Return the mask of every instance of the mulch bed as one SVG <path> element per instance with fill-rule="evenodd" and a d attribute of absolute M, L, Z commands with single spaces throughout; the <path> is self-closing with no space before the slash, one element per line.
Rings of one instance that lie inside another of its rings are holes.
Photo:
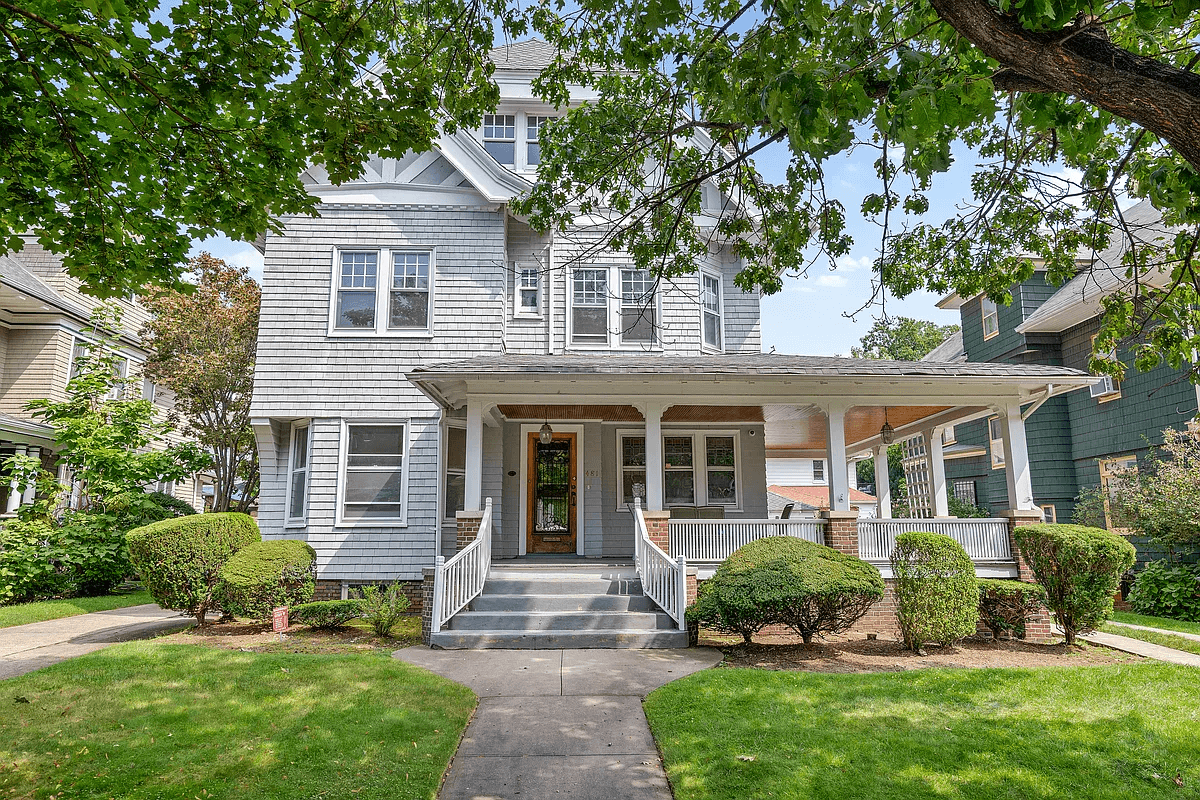
<path fill-rule="evenodd" d="M 724 655 L 723 667 L 839 673 L 898 672 L 935 667 L 950 668 L 1020 668 L 1064 666 L 1099 666 L 1144 661 L 1140 657 L 1092 644 L 1069 647 L 1062 643 L 1036 644 L 1016 640 L 968 639 L 950 648 L 928 646 L 925 657 L 906 650 L 899 641 L 888 639 L 867 640 L 862 635 L 834 637 L 805 646 L 798 636 L 777 635 L 758 637 L 750 645 L 701 631 L 700 646 L 720 647 Z"/>
<path fill-rule="evenodd" d="M 159 638 L 158 641 L 174 644 L 189 644 L 251 652 L 276 653 L 388 653 L 420 642 L 419 618 L 414 636 L 408 633 L 412 626 L 403 622 L 392 632 L 398 635 L 388 638 L 376 637 L 372 631 L 359 627 L 349 627 L 333 631 L 321 631 L 294 624 L 282 637 L 271 630 L 271 625 L 241 621 L 211 623 L 201 627 L 195 627 Z"/>

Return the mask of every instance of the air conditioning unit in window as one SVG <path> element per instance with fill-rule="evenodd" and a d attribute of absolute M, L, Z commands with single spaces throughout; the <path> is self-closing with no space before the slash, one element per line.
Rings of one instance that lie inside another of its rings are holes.
<path fill-rule="evenodd" d="M 1104 375 L 1099 382 L 1091 385 L 1090 390 L 1090 395 L 1094 398 L 1101 397 L 1117 393 L 1119 390 L 1112 377 L 1108 375 Z"/>

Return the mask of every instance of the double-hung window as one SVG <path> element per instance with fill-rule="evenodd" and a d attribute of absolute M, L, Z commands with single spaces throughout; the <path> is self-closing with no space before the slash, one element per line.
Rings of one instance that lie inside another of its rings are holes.
<path fill-rule="evenodd" d="M 664 507 L 681 506 L 738 506 L 737 435 L 731 432 L 672 432 L 664 433 L 662 440 L 663 472 L 662 486 Z M 629 432 L 618 434 L 618 448 L 621 488 L 618 507 L 625 508 L 637 498 L 645 500 L 647 471 L 645 435 L 641 433 Z"/>
<path fill-rule="evenodd" d="M 664 505 L 696 505 L 696 478 L 694 466 L 693 436 L 686 436 L 665 436 L 663 444 L 664 470 L 663 499 Z"/>
<path fill-rule="evenodd" d="M 656 308 L 653 275 L 646 269 L 621 269 L 621 279 L 620 338 L 623 343 L 653 344 L 655 337 L 656 323 L 655 314 Z"/>
<path fill-rule="evenodd" d="M 572 343 L 577 344 L 607 344 L 609 339 L 608 310 L 609 295 L 608 286 L 608 269 L 574 269 L 572 280 Z"/>
<path fill-rule="evenodd" d="M 336 300 L 336 315 L 335 328 L 342 329 L 372 330 L 376 328 L 376 293 L 378 280 L 378 253 L 373 251 L 360 252 L 341 252 L 338 289 Z"/>
<path fill-rule="evenodd" d="M 571 329 L 570 340 L 573 345 L 647 348 L 657 343 L 658 305 L 655 277 L 650 271 L 628 267 L 589 267 L 574 270 L 572 274 L 571 297 Z"/>
<path fill-rule="evenodd" d="M 388 327 L 394 330 L 428 330 L 430 305 L 430 257 L 428 252 L 395 252 L 393 256 L 393 270 Z"/>
<path fill-rule="evenodd" d="M 721 281 L 719 277 L 701 272 L 701 304 L 703 343 L 705 347 L 718 350 L 722 349 L 722 331 L 723 327 L 722 312 Z"/>
<path fill-rule="evenodd" d="M 527 165 L 532 167 L 540 164 L 540 139 L 542 130 L 547 123 L 554 119 L 554 117 L 544 116 L 527 115 L 526 135 Z"/>
<path fill-rule="evenodd" d="M 330 333 L 368 333 L 402 335 L 423 334 L 431 330 L 433 283 L 432 253 L 427 251 L 389 250 L 353 251 L 339 251 L 335 273 L 335 295 Z"/>
<path fill-rule="evenodd" d="M 991 465 L 994 470 L 1005 467 L 1005 455 L 1004 451 L 1002 423 L 999 417 L 991 417 L 988 421 L 989 441 L 991 457 Z"/>
<path fill-rule="evenodd" d="M 707 503 L 711 505 L 737 505 L 736 468 L 736 448 L 734 436 L 704 436 Z"/>
<path fill-rule="evenodd" d="M 344 466 L 342 481 L 342 497 L 341 520 L 349 524 L 380 522 L 405 524 L 404 472 L 406 451 L 406 426 L 402 424 L 364 423 L 351 422 L 346 424 Z"/>
<path fill-rule="evenodd" d="M 620 437 L 621 457 L 622 504 L 627 506 L 636 499 L 641 499 L 644 505 L 646 497 L 646 440 L 644 436 L 629 435 Z"/>
<path fill-rule="evenodd" d="M 448 426 L 446 430 L 444 510 L 444 518 L 452 520 L 456 518 L 456 512 L 465 510 L 465 472 L 466 450 L 466 431 L 464 427 Z"/>
<path fill-rule="evenodd" d="M 541 282 L 541 273 L 538 267 L 527 267 L 513 263 L 513 272 L 515 279 L 515 292 L 514 305 L 516 314 L 524 316 L 539 316 L 541 308 L 540 286 Z"/>
<path fill-rule="evenodd" d="M 516 148 L 516 115 L 486 114 L 483 121 L 483 136 L 485 149 L 498 162 L 505 165 L 514 165 Z"/>
<path fill-rule="evenodd" d="M 824 459 L 815 459 L 812 461 L 813 477 L 814 482 L 825 482 Z"/>
<path fill-rule="evenodd" d="M 309 458 L 309 426 L 305 424 L 292 426 L 289 465 L 289 475 L 287 501 L 287 523 L 303 523 L 306 517 L 307 482 Z"/>
<path fill-rule="evenodd" d="M 998 335 L 999 331 L 997 304 L 986 296 L 981 297 L 982 323 L 984 338 L 986 340 Z"/>

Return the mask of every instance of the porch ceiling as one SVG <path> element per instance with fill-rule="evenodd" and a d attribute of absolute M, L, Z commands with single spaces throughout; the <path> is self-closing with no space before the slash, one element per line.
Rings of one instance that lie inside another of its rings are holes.
<path fill-rule="evenodd" d="M 644 415 L 632 405 L 500 404 L 496 409 L 506 418 L 512 420 L 579 420 L 614 422 L 644 422 Z M 758 406 L 710 406 L 674 405 L 664 410 L 661 420 L 665 423 L 760 423 L 764 422 L 763 409 Z"/>

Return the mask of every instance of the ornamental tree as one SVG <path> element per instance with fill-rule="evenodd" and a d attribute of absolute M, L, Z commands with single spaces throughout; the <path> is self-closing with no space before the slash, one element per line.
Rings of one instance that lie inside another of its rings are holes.
<path fill-rule="evenodd" d="M 1133 527 L 1163 546 L 1173 558 L 1179 551 L 1192 552 L 1200 548 L 1200 431 L 1181 432 L 1169 428 L 1163 431 L 1164 444 L 1151 450 L 1143 471 L 1125 476 L 1115 501 L 1124 517 L 1128 518 Z"/>
<path fill-rule="evenodd" d="M 189 273 L 197 281 L 190 291 L 154 288 L 141 301 L 154 315 L 141 332 L 152 353 L 145 366 L 145 375 L 174 393 L 174 407 L 185 419 L 184 432 L 192 436 L 212 454 L 210 467 L 215 479 L 213 511 L 245 511 L 257 493 L 259 471 L 256 445 L 249 421 L 261 291 L 244 267 L 233 267 L 205 252 L 189 261 Z"/>
<path fill-rule="evenodd" d="M 1132 337 L 1139 370 L 1163 362 L 1197 371 L 1190 354 L 1200 347 L 1200 274 L 1196 270 L 1197 227 L 1200 223 L 1200 80 L 1200 2 L 965 0 L 685 3 L 661 0 L 544 0 L 533 25 L 563 53 L 540 77 L 539 92 L 553 102 L 566 103 L 569 83 L 584 84 L 598 95 L 548 128 L 541 155 L 541 182 L 519 207 L 539 229 L 566 228 L 581 214 L 607 214 L 606 241 L 628 250 L 636 264 L 668 277 L 687 273 L 715 237 L 733 241 L 745 267 L 736 281 L 746 290 L 779 291 L 787 277 L 850 252 L 847 214 L 861 212 L 882 226 L 872 300 L 925 290 L 1010 301 L 1010 286 L 1032 276 L 1036 259 L 1059 284 L 1111 244 L 1128 244 L 1114 265 L 1123 285 L 1105 301 L 1105 322 L 1095 352 L 1110 353 L 1118 339 Z M 827 177 L 845 153 L 858 149 L 874 153 L 875 186 L 862 188 L 859 209 L 848 209 L 825 189 Z M 971 191 L 959 214 L 944 222 L 929 218 L 930 193 L 963 150 L 974 155 Z M 1158 241 L 1124 222 L 1119 198 L 1149 199 L 1168 227 Z M 776 145 L 787 157 L 786 180 L 764 181 L 753 158 Z M 720 214 L 701 204 L 710 180 L 722 190 Z M 1100 356 L 1093 366 L 1119 374 L 1117 359 Z"/>
<path fill-rule="evenodd" d="M 371 0 L 126 0 L 0 0 L 0 254 L 21 248 L 17 234 L 32 232 L 46 249 L 63 255 L 64 268 L 99 296 L 120 295 L 150 282 L 178 282 L 191 241 L 218 233 L 252 241 L 285 214 L 315 214 L 316 200 L 306 192 L 299 175 L 313 163 L 325 168 L 335 183 L 356 178 L 369 155 L 397 156 L 428 149 L 441 127 L 476 124 L 497 98 L 486 56 L 497 23 L 519 34 L 522 28 L 507 0 L 395 2 Z"/>
<path fill-rule="evenodd" d="M 876 320 L 869 331 L 860 339 L 860 346 L 851 348 L 851 355 L 856 358 L 913 361 L 918 361 L 959 330 L 958 325 L 940 326 L 933 322 L 899 316 Z"/>

